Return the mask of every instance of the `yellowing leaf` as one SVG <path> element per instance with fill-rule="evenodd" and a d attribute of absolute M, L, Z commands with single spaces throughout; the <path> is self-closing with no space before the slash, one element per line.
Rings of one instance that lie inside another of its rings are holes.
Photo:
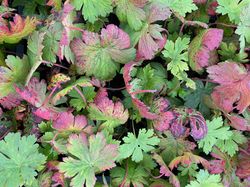
<path fill-rule="evenodd" d="M 9 43 L 11 44 L 18 43 L 22 38 L 27 36 L 35 30 L 37 24 L 37 20 L 35 18 L 31 18 L 27 17 L 28 18 L 24 19 L 20 16 L 17 14 L 16 14 L 13 19 L 13 22 L 9 22 L 9 23 L 1 18 L 0 19 L 0 44 L 3 43 Z M 10 24 L 10 28 L 9 26 Z"/>

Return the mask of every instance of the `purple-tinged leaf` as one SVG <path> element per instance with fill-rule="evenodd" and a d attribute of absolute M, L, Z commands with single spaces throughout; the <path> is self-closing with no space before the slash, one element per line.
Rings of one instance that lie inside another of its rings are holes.
<path fill-rule="evenodd" d="M 22 99 L 19 95 L 11 93 L 9 95 L 0 99 L 0 103 L 3 107 L 4 108 L 9 109 L 9 110 L 19 105 L 20 105 L 20 104 L 22 100 Z"/>
<path fill-rule="evenodd" d="M 207 133 L 208 129 L 207 128 L 206 122 L 204 118 L 200 112 L 195 112 L 194 114 L 192 110 L 192 114 L 189 117 L 190 124 L 191 130 L 190 134 L 195 140 L 199 140 L 205 137 Z"/>

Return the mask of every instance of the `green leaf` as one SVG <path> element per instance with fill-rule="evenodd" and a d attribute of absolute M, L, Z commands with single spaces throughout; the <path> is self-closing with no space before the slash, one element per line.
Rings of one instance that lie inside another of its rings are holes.
<path fill-rule="evenodd" d="M 210 109 L 207 105 L 208 98 L 209 98 L 214 86 L 210 83 L 206 83 L 205 87 L 202 82 L 203 81 L 197 80 L 196 82 L 195 80 L 196 86 L 196 90 L 194 90 L 188 93 L 184 99 L 185 101 L 185 106 L 190 107 L 188 108 L 198 109 L 203 115 L 208 116 L 210 115 Z"/>
<path fill-rule="evenodd" d="M 15 90 L 14 85 L 17 84 L 24 84 L 24 83 L 29 72 L 30 66 L 27 56 L 24 56 L 23 59 L 10 55 L 8 55 L 6 60 L 5 60 L 7 67 L 1 66 L 0 69 L 0 99 L 6 96 L 11 93 L 15 93 Z"/>
<path fill-rule="evenodd" d="M 33 1 L 27 0 L 14 0 L 12 4 L 11 5 L 16 8 L 21 6 L 22 8 L 23 6 L 23 10 L 22 11 L 25 16 L 30 15 L 34 15 L 38 11 L 39 14 L 36 16 L 43 16 L 47 15 L 47 12 L 44 10 L 48 7 L 44 6 L 46 5 L 46 2 L 43 0 L 31 0 Z"/>
<path fill-rule="evenodd" d="M 0 171 L 1 175 L 0 176 L 0 186 L 5 187 L 13 187 L 26 186 L 30 186 L 36 182 L 36 178 L 37 172 L 41 170 L 46 160 L 46 157 L 38 152 L 38 144 L 36 144 L 36 140 L 35 136 L 29 136 L 25 137 L 25 136 L 21 137 L 20 133 L 9 133 L 4 140 L 0 141 L 0 166 L 1 164 Z"/>
<path fill-rule="evenodd" d="M 83 87 L 91 87 L 92 85 L 89 79 L 84 77 L 82 77 L 80 78 L 63 89 L 56 93 L 52 99 L 52 103 L 55 104 L 56 104 L 57 101 L 61 98 L 66 95 L 74 89 L 77 89 L 78 86 Z M 83 99 L 82 96 L 81 98 Z"/>
<path fill-rule="evenodd" d="M 45 36 L 44 37 L 43 45 L 44 45 L 43 51 L 42 58 L 43 59 L 49 62 L 55 63 L 57 59 L 56 56 L 57 53 L 59 48 L 59 41 L 60 41 L 63 28 L 62 24 L 58 22 L 55 22 L 55 23 L 49 26 L 50 27 L 45 27 L 40 30 L 46 32 Z"/>
<path fill-rule="evenodd" d="M 243 1 L 237 0 L 217 0 L 218 4 L 216 11 L 218 13 L 222 13 L 220 14 L 225 15 L 227 14 L 231 22 L 238 24 L 240 21 L 240 15 L 245 6 L 247 6 L 250 2 L 250 0 L 241 0 Z"/>
<path fill-rule="evenodd" d="M 190 70 L 189 69 L 188 64 L 188 53 L 187 51 L 189 46 L 190 40 L 189 38 L 180 38 L 179 36 L 175 42 L 174 42 L 170 40 L 169 42 L 168 40 L 164 48 L 166 49 L 161 53 L 163 54 L 165 58 L 170 59 L 170 60 L 168 64 L 167 69 L 170 70 L 172 74 L 180 80 L 183 81 L 185 81 L 187 86 L 193 89 L 195 89 L 195 85 L 194 81 L 193 81 L 187 77 L 187 75 L 186 71 Z"/>
<path fill-rule="evenodd" d="M 132 186 L 130 185 L 137 186 L 141 186 L 148 185 L 147 181 L 147 177 L 149 177 L 148 172 L 143 168 L 141 164 L 137 164 L 129 159 L 130 160 L 128 160 L 122 164 L 122 167 L 117 167 L 111 170 L 111 172 L 112 184 L 115 186 L 119 186 L 123 183 L 124 184 L 124 186 Z M 125 178 L 125 182 L 124 183 L 123 182 L 124 180 Z M 127 170 L 127 175 L 126 172 L 126 168 Z"/>
<path fill-rule="evenodd" d="M 137 78 L 141 80 L 139 81 L 140 87 L 140 89 L 143 90 L 162 90 L 162 89 L 167 87 L 166 83 L 167 81 L 167 73 L 163 66 L 161 64 L 157 63 L 150 63 L 143 68 L 139 68 L 137 72 Z"/>
<path fill-rule="evenodd" d="M 75 90 L 73 90 L 67 94 L 71 97 L 70 101 L 70 105 L 75 108 L 78 112 L 85 108 L 87 105 L 87 103 L 85 103 L 83 99 L 79 93 Z M 85 98 L 87 102 L 94 102 L 93 101 L 96 95 L 95 88 L 93 87 L 83 87 L 80 89 L 79 87 L 80 92 L 81 91 Z"/>
<path fill-rule="evenodd" d="M 73 4 L 76 9 L 76 10 L 80 10 L 82 7 L 82 14 L 84 17 L 84 19 L 92 23 L 93 23 L 98 20 L 99 15 L 100 16 L 104 17 L 108 15 L 113 9 L 112 4 L 112 0 L 101 0 L 103 1 L 97 0 L 73 0 Z"/>
<path fill-rule="evenodd" d="M 150 128 L 147 132 L 146 129 L 140 129 L 139 132 L 139 134 L 137 138 L 136 137 L 133 133 L 128 133 L 128 135 L 127 136 L 123 138 L 124 144 L 122 144 L 119 148 L 119 154 L 120 152 L 119 158 L 122 159 L 132 156 L 132 161 L 139 162 L 142 160 L 143 160 L 143 153 L 146 152 L 144 153 L 151 151 L 155 148 L 154 146 L 158 145 L 160 141 L 155 135 L 154 137 L 154 131 L 151 129 Z"/>
<path fill-rule="evenodd" d="M 242 134 L 241 132 L 234 130 L 232 136 L 229 137 L 229 139 L 223 140 L 219 140 L 216 142 L 216 146 L 223 152 L 227 153 L 228 154 L 232 157 L 234 156 L 239 149 L 238 144 L 242 144 L 247 142 L 247 138 L 243 135 Z"/>
<path fill-rule="evenodd" d="M 197 175 L 197 171 L 195 170 L 199 169 L 196 163 L 191 163 L 193 164 L 182 166 L 178 166 L 177 170 L 178 168 L 178 171 L 182 172 L 179 174 L 182 176 L 188 175 L 189 176 L 195 177 Z"/>
<path fill-rule="evenodd" d="M 245 42 L 250 43 L 250 28 L 249 30 L 250 24 L 250 13 L 249 15 L 250 7 L 250 0 L 249 0 L 249 4 L 243 9 L 241 9 L 240 20 L 240 22 L 235 32 L 237 34 L 240 36 L 240 43 L 241 53 L 244 53 L 244 49 L 246 44 L 247 43 Z"/>
<path fill-rule="evenodd" d="M 179 13 L 181 16 L 185 17 L 187 13 L 191 13 L 193 11 L 198 9 L 198 7 L 194 4 L 193 0 L 152 0 L 158 2 L 159 2 L 167 6 L 175 12 Z"/>
<path fill-rule="evenodd" d="M 40 66 L 43 61 L 42 56 L 43 52 L 42 51 L 44 47 L 42 43 L 43 43 L 45 33 L 40 33 L 37 31 L 36 31 L 29 37 L 28 42 L 28 50 L 27 52 L 29 60 L 31 67 L 30 71 L 27 77 L 25 85 L 26 84 L 27 86 L 33 74 L 39 66 Z"/>
<path fill-rule="evenodd" d="M 117 151 L 118 145 L 112 144 L 107 144 L 105 137 L 102 133 L 98 133 L 95 135 L 93 135 L 88 138 L 83 134 L 79 135 L 71 135 L 69 139 L 69 145 L 66 147 L 71 156 L 64 158 L 63 161 L 59 165 L 59 170 L 64 173 L 65 177 L 72 177 L 71 182 L 71 187 L 81 187 L 85 185 L 88 187 L 94 187 L 96 180 L 95 173 L 101 172 L 110 169 L 115 166 L 114 162 L 116 158 L 118 153 Z"/>
<path fill-rule="evenodd" d="M 200 170 L 196 177 L 196 180 L 195 181 L 191 181 L 186 187 L 224 187 L 224 186 L 221 182 L 221 178 L 219 174 L 215 175 L 210 175 L 207 170 Z"/>
<path fill-rule="evenodd" d="M 101 80 L 110 80 L 116 76 L 116 72 L 120 70 L 120 64 L 125 64 L 135 59 L 136 51 L 135 49 L 130 47 L 130 39 L 127 33 L 122 30 L 113 24 L 110 24 L 101 30 L 101 34 L 85 31 L 83 35 L 83 41 L 79 38 L 74 39 L 71 43 L 71 48 L 75 55 L 77 60 L 76 64 L 77 68 L 77 74 L 86 74 L 88 77 L 93 75 L 97 78 Z"/>
<path fill-rule="evenodd" d="M 218 50 L 218 53 L 221 55 L 220 58 L 222 61 L 230 61 L 241 62 L 245 62 L 249 61 L 247 59 L 248 56 L 246 52 L 241 52 L 237 53 L 237 49 L 238 50 L 236 46 L 233 42 L 228 43 L 222 42 L 220 46 L 220 50 Z"/>
<path fill-rule="evenodd" d="M 147 0 L 142 1 L 139 3 L 135 1 L 127 0 L 115 0 L 116 5 L 116 14 L 121 22 L 127 22 L 129 26 L 133 29 L 137 31 L 138 30 L 143 26 L 143 22 L 146 18 L 146 15 L 143 9 L 143 8 L 145 5 Z"/>
<path fill-rule="evenodd" d="M 215 118 L 211 121 L 206 121 L 208 129 L 208 132 L 206 136 L 201 140 L 198 143 L 199 148 L 203 148 L 203 150 L 206 154 L 210 153 L 213 147 L 218 141 L 219 140 L 228 140 L 233 134 L 229 129 L 231 128 L 229 127 L 223 127 L 223 121 L 222 117 L 218 117 L 216 118 Z"/>

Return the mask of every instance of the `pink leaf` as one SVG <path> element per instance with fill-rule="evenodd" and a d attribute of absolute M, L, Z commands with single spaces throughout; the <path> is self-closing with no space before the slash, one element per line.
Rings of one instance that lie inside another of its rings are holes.
<path fill-rule="evenodd" d="M 245 131 L 250 131 L 250 118 L 249 120 L 245 119 L 242 117 L 238 115 L 233 115 L 235 114 L 229 115 L 230 114 L 226 115 L 227 117 L 230 121 L 231 122 L 230 125 L 231 126 L 236 129 L 238 130 Z"/>
<path fill-rule="evenodd" d="M 141 31 L 141 36 L 138 42 L 138 51 L 137 58 L 146 59 L 151 59 L 154 57 L 155 53 L 159 51 L 165 46 L 166 40 L 166 35 L 161 33 L 166 30 L 159 25 L 157 24 L 153 24 L 157 21 L 161 21 L 165 20 L 170 17 L 171 13 L 168 7 L 163 6 L 159 4 L 151 4 L 147 9 L 146 15 L 147 17 L 147 22 L 146 26 L 143 27 Z"/>
<path fill-rule="evenodd" d="M 72 113 L 68 112 L 62 112 L 53 123 L 53 128 L 59 131 L 60 132 L 68 131 L 79 132 L 85 132 L 88 134 L 92 134 L 92 128 L 91 126 L 87 126 L 87 120 L 85 116 L 81 115 L 74 116 Z"/>
<path fill-rule="evenodd" d="M 216 63 L 217 61 L 217 55 L 214 54 L 214 50 L 216 50 L 219 46 L 223 38 L 223 30 L 219 29 L 207 29 L 202 32 L 194 38 L 190 44 L 189 52 L 190 64 L 191 67 L 194 71 L 201 72 L 203 71 L 203 68 Z"/>
<path fill-rule="evenodd" d="M 125 123 L 128 119 L 129 115 L 128 114 L 128 110 L 123 108 L 125 107 L 123 105 L 120 101 L 114 102 L 108 98 L 107 90 L 102 88 L 100 88 L 93 103 L 90 104 L 88 108 L 89 114 L 90 119 L 97 120 L 105 121 L 102 125 L 102 127 L 107 127 L 114 128 L 120 125 Z"/>
<path fill-rule="evenodd" d="M 218 159 L 209 161 L 209 165 L 210 164 L 208 168 L 209 173 L 214 174 L 219 174 L 224 172 L 225 170 L 225 164 L 226 164 L 224 160 L 216 160 Z"/>
<path fill-rule="evenodd" d="M 216 16 L 216 11 L 218 4 L 217 0 L 215 0 L 211 2 L 208 7 L 207 11 L 208 15 L 212 16 Z"/>
<path fill-rule="evenodd" d="M 212 94 L 212 98 L 214 102 L 219 108 L 228 113 L 232 111 L 235 108 L 241 113 L 245 111 L 245 110 L 250 104 L 250 74 L 243 66 L 233 62 L 223 62 L 225 63 L 220 63 L 217 65 L 212 66 L 207 69 L 207 71 L 209 74 L 209 78 L 210 78 L 217 83 L 221 85 L 216 87 L 215 88 Z M 235 103 L 236 107 L 233 107 Z"/>
<path fill-rule="evenodd" d="M 45 82 L 44 80 L 40 81 L 39 80 L 38 78 L 34 77 L 30 80 L 29 85 L 24 88 L 20 88 L 16 86 L 16 91 L 21 97 L 21 98 L 25 100 L 29 103 L 37 108 L 38 109 L 34 111 L 34 114 L 44 119 L 49 120 L 55 120 L 58 115 L 61 111 L 61 110 L 53 106 L 48 103 L 44 103 L 44 102 L 46 98 L 46 91 L 47 87 Z"/>
<path fill-rule="evenodd" d="M 42 106 L 40 107 L 36 110 L 33 113 L 37 116 L 43 119 L 48 120 L 55 120 L 58 116 L 61 111 L 60 110 L 55 108 L 56 107 L 46 106 Z"/>
<path fill-rule="evenodd" d="M 204 4 L 208 1 L 206 0 L 193 0 L 194 3 L 199 4 Z"/>
<path fill-rule="evenodd" d="M 169 129 L 171 123 L 175 117 L 173 113 L 174 112 L 168 111 L 169 103 L 166 99 L 162 98 L 161 98 L 154 102 L 156 106 L 154 107 L 157 109 L 156 113 L 160 116 L 157 119 L 153 120 L 153 124 L 155 129 L 162 132 Z"/>
<path fill-rule="evenodd" d="M 62 60 L 63 60 L 64 55 L 69 62 L 72 61 L 72 58 L 69 57 L 72 55 L 66 54 L 71 52 L 72 54 L 69 47 L 72 33 L 71 32 L 70 26 L 73 26 L 73 20 L 74 18 L 72 14 L 71 14 L 74 9 L 74 7 L 70 4 L 66 2 L 65 2 L 63 7 L 61 19 L 62 25 L 64 26 L 64 30 L 62 32 L 61 38 L 59 43 L 59 47 L 57 55 L 61 61 Z M 70 51 L 70 52 L 66 52 L 66 51 Z"/>

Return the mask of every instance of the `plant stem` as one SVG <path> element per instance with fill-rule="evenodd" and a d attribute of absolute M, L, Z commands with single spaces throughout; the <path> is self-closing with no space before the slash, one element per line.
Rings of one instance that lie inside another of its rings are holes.
<path fill-rule="evenodd" d="M 87 104 L 86 98 L 85 97 L 79 89 L 75 86 L 73 86 L 73 87 L 81 97 L 86 104 Z"/>
<path fill-rule="evenodd" d="M 124 187 L 125 183 L 126 183 L 126 179 L 128 175 L 128 158 L 126 161 L 126 170 L 124 178 L 122 182 L 119 187 Z"/>

